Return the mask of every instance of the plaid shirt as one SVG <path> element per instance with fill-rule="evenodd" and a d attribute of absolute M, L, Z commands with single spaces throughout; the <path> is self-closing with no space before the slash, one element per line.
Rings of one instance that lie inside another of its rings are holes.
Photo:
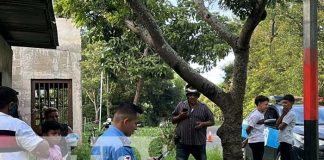
<path fill-rule="evenodd" d="M 196 122 L 202 122 L 213 121 L 214 123 L 214 118 L 213 114 L 208 107 L 204 104 L 200 102 L 198 102 L 197 106 L 194 110 L 189 106 L 188 101 L 182 101 L 184 102 L 180 102 L 172 113 L 172 117 L 179 115 L 183 108 L 187 108 L 188 110 L 189 117 L 179 122 L 178 123 L 176 129 L 176 135 L 180 137 L 180 143 L 186 145 L 202 145 L 206 144 L 206 133 L 207 127 L 202 128 L 198 129 L 195 128 L 196 124 Z"/>

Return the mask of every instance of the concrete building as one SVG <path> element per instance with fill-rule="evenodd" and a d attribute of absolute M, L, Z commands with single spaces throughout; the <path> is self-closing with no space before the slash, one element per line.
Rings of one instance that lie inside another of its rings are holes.
<path fill-rule="evenodd" d="M 81 71 L 80 67 L 81 53 L 81 46 L 80 31 L 74 27 L 70 21 L 58 18 L 55 20 L 51 0 L 39 1 L 35 1 L 25 0 L 21 1 L 15 0 L 3 0 L 6 2 L 0 2 L 0 8 L 8 8 L 8 10 L 2 10 L 0 16 L 0 28 L 5 30 L 0 30 L 0 85 L 12 87 L 18 91 L 20 100 L 19 111 L 22 119 L 31 125 L 35 131 L 39 133 L 41 124 L 43 120 L 42 112 L 47 107 L 55 107 L 59 109 L 61 122 L 68 123 L 76 133 L 81 133 L 82 120 L 81 99 Z"/>
<path fill-rule="evenodd" d="M 22 47 L 12 47 L 13 51 L 12 87 L 19 91 L 20 106 L 20 112 L 23 119 L 31 124 L 34 129 L 39 132 L 40 130 L 40 125 L 43 119 L 42 114 L 44 107 L 53 107 L 58 108 L 61 122 L 68 123 L 72 127 L 74 131 L 81 132 L 82 118 L 81 105 L 81 70 L 80 66 L 81 54 L 81 46 L 80 31 L 73 26 L 71 21 L 60 18 L 56 18 L 56 22 L 58 34 L 58 40 L 60 45 L 55 49 L 45 49 Z"/>

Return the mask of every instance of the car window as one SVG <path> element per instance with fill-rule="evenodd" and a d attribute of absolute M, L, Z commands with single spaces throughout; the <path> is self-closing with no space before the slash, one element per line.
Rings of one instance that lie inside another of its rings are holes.
<path fill-rule="evenodd" d="M 304 125 L 304 108 L 302 107 L 293 107 L 293 110 L 295 114 L 296 118 L 296 125 Z M 320 125 L 324 125 L 324 107 L 319 107 L 318 113 L 319 112 L 318 120 L 318 124 Z"/>

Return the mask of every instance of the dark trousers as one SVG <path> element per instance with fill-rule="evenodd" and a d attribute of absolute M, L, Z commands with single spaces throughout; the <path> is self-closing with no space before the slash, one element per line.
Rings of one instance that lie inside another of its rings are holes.
<path fill-rule="evenodd" d="M 263 159 L 264 149 L 264 142 L 259 142 L 255 143 L 249 143 L 249 145 L 252 151 L 253 155 L 253 160 L 261 160 Z"/>
<path fill-rule="evenodd" d="M 281 160 L 291 160 L 291 155 L 292 145 L 288 143 L 282 142 L 280 142 L 279 150 L 281 154 Z"/>
<path fill-rule="evenodd" d="M 207 160 L 206 151 L 206 145 L 189 145 L 177 144 L 176 147 L 176 160 L 188 160 L 190 154 L 192 154 L 195 159 L 198 160 Z"/>

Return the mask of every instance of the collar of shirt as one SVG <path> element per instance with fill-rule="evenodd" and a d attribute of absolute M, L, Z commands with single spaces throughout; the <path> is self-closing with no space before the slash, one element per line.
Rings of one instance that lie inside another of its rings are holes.
<path fill-rule="evenodd" d="M 264 112 L 262 112 L 258 110 L 257 110 L 260 114 L 264 115 Z"/>
<path fill-rule="evenodd" d="M 107 131 L 110 130 L 110 132 L 117 136 L 126 136 L 123 132 L 113 125 L 111 125 Z"/>
<path fill-rule="evenodd" d="M 198 100 L 196 108 L 200 107 L 204 104 L 202 103 L 199 101 Z M 191 109 L 190 105 L 189 104 L 187 99 L 185 102 L 184 102 L 186 106 L 187 106 Z"/>

